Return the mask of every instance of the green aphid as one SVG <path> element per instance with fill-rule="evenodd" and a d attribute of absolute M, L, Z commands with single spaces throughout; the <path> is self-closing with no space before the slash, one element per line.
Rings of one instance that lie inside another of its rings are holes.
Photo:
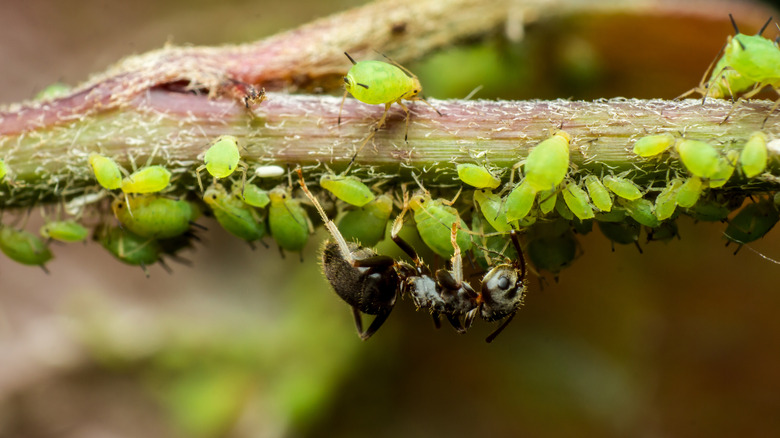
<path fill-rule="evenodd" d="M 683 208 L 689 208 L 694 206 L 699 199 L 704 189 L 704 185 L 702 181 L 699 177 L 693 176 L 686 180 L 677 191 L 677 197 L 676 201 L 677 205 Z"/>
<path fill-rule="evenodd" d="M 658 219 L 662 221 L 671 217 L 675 212 L 677 204 L 678 191 L 685 181 L 681 178 L 675 178 L 657 195 L 655 202 L 655 214 Z"/>
<path fill-rule="evenodd" d="M 493 229 L 499 232 L 508 232 L 513 228 L 507 218 L 506 205 L 498 194 L 493 193 L 488 190 L 483 189 L 474 191 L 474 199 L 478 205 L 482 215 L 491 227 Z"/>
<path fill-rule="evenodd" d="M 755 85 L 754 81 L 744 76 L 736 70 L 727 65 L 725 54 L 719 58 L 713 69 L 709 80 L 705 85 L 691 91 L 697 91 L 704 96 L 709 96 L 717 99 L 728 98 L 733 98 L 738 94 L 748 90 Z"/>
<path fill-rule="evenodd" d="M 620 222 L 598 222 L 598 226 L 603 235 L 610 240 L 612 244 L 612 249 L 614 252 L 614 244 L 616 243 L 624 245 L 633 244 L 636 246 L 640 253 L 642 253 L 642 249 L 639 245 L 639 238 L 641 231 L 641 225 L 632 219 L 630 218 Z"/>
<path fill-rule="evenodd" d="M 675 221 L 667 221 L 661 223 L 658 227 L 647 229 L 647 235 L 646 242 L 657 241 L 662 241 L 666 243 L 674 238 L 680 238 L 678 227 Z"/>
<path fill-rule="evenodd" d="M 269 191 L 270 203 L 268 221 L 271 234 L 281 249 L 292 251 L 298 251 L 302 250 L 308 240 L 310 232 L 310 222 L 305 210 L 300 204 L 299 200 L 292 197 L 291 193 L 291 189 L 285 186 L 279 186 Z"/>
<path fill-rule="evenodd" d="M 712 222 L 725 221 L 728 217 L 731 211 L 728 205 L 724 203 L 716 197 L 711 195 L 699 200 L 693 207 L 690 207 L 686 213 L 696 220 Z"/>
<path fill-rule="evenodd" d="M 370 188 L 357 178 L 353 176 L 344 176 L 329 174 L 323 174 L 320 180 L 320 186 L 331 193 L 339 199 L 351 205 L 358 207 L 362 207 L 376 198 Z"/>
<path fill-rule="evenodd" d="M 619 201 L 621 205 L 626 211 L 629 216 L 637 222 L 648 227 L 653 228 L 658 227 L 660 223 L 659 219 L 655 215 L 653 202 L 643 198 L 632 200 L 621 200 Z"/>
<path fill-rule="evenodd" d="M 556 188 L 563 180 L 568 171 L 569 165 L 569 145 L 572 137 L 567 133 L 563 131 L 558 131 L 552 137 L 541 142 L 531 150 L 527 157 L 523 166 L 523 172 L 525 176 L 524 182 L 528 184 L 534 193 L 545 190 L 551 190 Z"/>
<path fill-rule="evenodd" d="M 365 247 L 374 247 L 385 235 L 386 227 L 393 209 L 393 202 L 391 197 L 387 194 L 383 194 L 362 207 L 346 212 L 338 222 L 338 228 L 346 241 L 356 241 Z"/>
<path fill-rule="evenodd" d="M 577 257 L 577 252 L 579 245 L 573 232 L 569 230 L 568 225 L 565 221 L 555 221 L 538 225 L 529 229 L 529 239 L 524 252 L 534 266 L 539 270 L 545 270 L 553 274 L 556 282 L 561 271 L 566 267 L 570 266 Z"/>
<path fill-rule="evenodd" d="M 780 79 L 780 51 L 776 43 L 761 36 L 763 28 L 755 35 L 745 35 L 740 33 L 733 19 L 730 15 L 736 33 L 733 37 L 729 36 L 724 52 L 725 63 L 746 78 L 753 81 L 760 89 L 765 85 L 776 86 Z"/>
<path fill-rule="evenodd" d="M 506 208 L 506 219 L 510 222 L 521 220 L 527 216 L 533 206 L 537 191 L 525 180 L 519 184 L 508 194 L 505 202 Z"/>
<path fill-rule="evenodd" d="M 478 189 L 495 189 L 500 185 L 501 180 L 495 176 L 483 166 L 467 163 L 457 165 L 457 171 L 459 179 L 465 183 Z"/>
<path fill-rule="evenodd" d="M 24 230 L 19 230 L 9 227 L 0 225 L 0 250 L 11 259 L 19 263 L 27 265 L 38 265 L 46 271 L 45 264 L 54 257 L 43 240 L 31 233 Z"/>
<path fill-rule="evenodd" d="M 762 198 L 757 202 L 747 205 L 739 211 L 735 217 L 731 219 L 724 234 L 728 239 L 741 245 L 754 241 L 762 237 L 769 232 L 780 219 L 780 215 L 772 199 Z"/>
<path fill-rule="evenodd" d="M 614 176 L 608 175 L 603 178 L 603 184 L 617 196 L 629 200 L 634 200 L 642 197 L 642 193 L 638 186 L 630 179 L 618 176 Z"/>
<path fill-rule="evenodd" d="M 752 178 L 762 173 L 766 169 L 768 161 L 768 154 L 767 145 L 768 139 L 767 135 L 760 131 L 752 133 L 743 148 L 739 158 L 739 163 L 743 172 L 747 178 Z"/>
<path fill-rule="evenodd" d="M 127 194 L 134 193 L 142 194 L 145 193 L 156 193 L 161 191 L 168 187 L 171 177 L 171 172 L 165 168 L 159 165 L 153 165 L 145 167 L 122 179 L 121 186 L 122 191 Z"/>
<path fill-rule="evenodd" d="M 456 241 L 459 248 L 464 253 L 470 250 L 472 244 L 468 226 L 460 217 L 456 209 L 447 205 L 445 201 L 439 199 L 433 200 L 428 192 L 415 194 L 411 199 L 409 205 L 413 211 L 418 233 L 425 244 L 437 254 L 446 259 L 451 258 L 455 252 L 451 239 L 452 224 L 459 222 L 460 228 L 457 232 Z"/>
<path fill-rule="evenodd" d="M 262 189 L 256 185 L 252 184 L 245 184 L 242 192 L 241 187 L 234 185 L 233 190 L 234 196 L 238 196 L 240 198 L 248 205 L 259 208 L 265 208 L 270 202 L 270 198 L 267 191 Z"/>
<path fill-rule="evenodd" d="M 203 190 L 200 174 L 205 168 L 214 179 L 221 179 L 232 175 L 239 166 L 244 170 L 243 182 L 246 178 L 246 165 L 240 162 L 240 156 L 238 142 L 236 137 L 229 135 L 223 135 L 216 140 L 207 150 L 204 155 L 204 164 L 196 169 L 196 175 L 200 189 Z"/>
<path fill-rule="evenodd" d="M 559 216 L 564 219 L 570 221 L 574 219 L 574 215 L 567 205 L 563 197 L 558 197 L 556 201 L 555 209 Z"/>
<path fill-rule="evenodd" d="M 739 152 L 735 150 L 731 150 L 726 153 L 726 156 L 721 156 L 718 161 L 718 168 L 710 177 L 707 185 L 711 188 L 718 188 L 724 186 L 731 177 L 737 165 L 737 162 L 739 158 Z"/>
<path fill-rule="evenodd" d="M 558 190 L 552 190 L 542 191 L 538 193 L 538 204 L 540 212 L 544 215 L 546 215 L 553 211 L 557 202 Z"/>
<path fill-rule="evenodd" d="M 665 134 L 660 134 L 645 136 L 636 141 L 634 145 L 633 152 L 638 155 L 646 158 L 655 156 L 661 154 L 671 147 L 675 143 L 676 139 L 672 134 L 664 133 Z"/>
<path fill-rule="evenodd" d="M 591 219 L 595 217 L 593 209 L 590 204 L 590 200 L 587 193 L 575 183 L 571 182 L 567 182 L 563 190 L 563 197 L 566 204 L 569 209 L 578 219 L 582 220 Z"/>
<path fill-rule="evenodd" d="M 120 227 L 112 227 L 101 225 L 96 228 L 94 238 L 117 259 L 124 263 L 135 266 L 141 266 L 148 278 L 149 274 L 146 267 L 160 261 L 161 253 L 161 249 L 157 240 L 139 236 L 131 232 Z"/>
<path fill-rule="evenodd" d="M 127 197 L 126 199 L 115 199 L 112 203 L 112 209 L 116 218 L 125 228 L 142 237 L 160 239 L 171 238 L 185 233 L 189 229 L 193 215 L 193 209 L 190 203 L 184 200 L 176 200 L 153 195 Z"/>
<path fill-rule="evenodd" d="M 594 175 L 588 175 L 585 179 L 585 184 L 591 200 L 596 207 L 602 212 L 609 212 L 612 208 L 613 202 L 611 194 L 598 178 Z"/>
<path fill-rule="evenodd" d="M 108 190 L 114 190 L 120 188 L 122 185 L 122 174 L 120 166 L 112 159 L 96 153 L 90 153 L 88 160 L 93 171 L 100 186 Z"/>
<path fill-rule="evenodd" d="M 224 187 L 219 184 L 214 184 L 205 191 L 203 198 L 204 202 L 210 207 L 216 219 L 225 230 L 238 237 L 250 243 L 260 239 L 266 235 L 266 225 L 263 219 L 255 209 L 234 196 L 228 194 Z"/>
<path fill-rule="evenodd" d="M 38 101 L 47 101 L 51 100 L 65 96 L 69 94 L 72 88 L 66 84 L 57 82 L 50 85 L 46 87 L 35 95 L 34 99 Z"/>
<path fill-rule="evenodd" d="M 627 213 L 624 208 L 617 207 L 608 212 L 597 212 L 595 215 L 595 220 L 601 222 L 622 222 L 627 217 Z"/>
<path fill-rule="evenodd" d="M 54 221 L 48 222 L 40 228 L 39 234 L 45 239 L 51 239 L 66 243 L 84 241 L 88 238 L 88 231 L 85 227 L 73 220 L 66 220 L 64 221 Z"/>
<path fill-rule="evenodd" d="M 675 144 L 677 151 L 683 164 L 692 175 L 705 179 L 711 178 L 713 174 L 719 170 L 719 165 L 720 153 L 710 144 L 703 141 L 684 139 Z"/>
<path fill-rule="evenodd" d="M 8 168 L 4 160 L 0 159 L 0 182 L 2 182 L 5 177 L 8 173 Z"/>

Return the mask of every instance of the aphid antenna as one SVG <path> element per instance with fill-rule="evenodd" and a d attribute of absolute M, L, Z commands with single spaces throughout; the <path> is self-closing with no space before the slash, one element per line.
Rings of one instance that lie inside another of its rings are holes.
<path fill-rule="evenodd" d="M 309 190 L 305 182 L 301 168 L 299 166 L 296 170 L 299 178 L 299 183 L 304 193 L 309 199 L 315 207 L 329 232 L 338 245 L 344 259 L 350 263 L 354 262 L 349 246 L 336 226 L 328 217 L 322 206 Z"/>

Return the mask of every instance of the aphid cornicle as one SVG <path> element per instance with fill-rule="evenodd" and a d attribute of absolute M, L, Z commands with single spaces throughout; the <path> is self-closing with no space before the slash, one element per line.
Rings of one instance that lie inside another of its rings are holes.
<path fill-rule="evenodd" d="M 422 88 L 418 78 L 409 71 L 398 64 L 372 60 L 356 62 L 347 52 L 344 53 L 353 65 L 347 74 L 343 79 L 345 83 L 345 92 L 339 112 L 338 124 L 341 120 L 341 113 L 347 94 L 351 94 L 355 99 L 368 104 L 385 104 L 385 109 L 382 116 L 377 124 L 376 129 L 380 128 L 384 125 L 389 109 L 393 103 L 399 104 L 406 113 L 406 132 L 408 133 L 410 110 L 401 100 L 420 100 L 429 105 L 440 115 L 442 114 L 432 106 L 421 96 Z"/>
<path fill-rule="evenodd" d="M 391 257 L 379 255 L 373 250 L 345 240 L 334 223 L 330 220 L 317 199 L 310 192 L 304 181 L 302 171 L 298 168 L 299 182 L 305 194 L 316 208 L 333 239 L 324 245 L 322 253 L 322 265 L 324 273 L 335 292 L 348 304 L 352 307 L 356 327 L 359 337 L 363 340 L 370 338 L 382 325 L 390 314 L 395 304 L 399 290 L 399 279 L 395 269 L 395 261 Z M 361 313 L 376 316 L 367 329 L 363 329 Z"/>

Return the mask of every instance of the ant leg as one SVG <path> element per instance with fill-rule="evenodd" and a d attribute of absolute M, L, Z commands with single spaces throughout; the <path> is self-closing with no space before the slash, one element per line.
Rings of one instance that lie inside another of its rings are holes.
<path fill-rule="evenodd" d="M 392 257 L 384 255 L 377 255 L 361 259 L 355 259 L 352 263 L 352 267 L 368 267 L 370 271 L 380 270 L 372 268 L 378 268 L 382 269 L 395 264 L 395 261 Z"/>
<path fill-rule="evenodd" d="M 509 315 L 505 321 L 493 332 L 486 338 L 486 343 L 491 343 L 506 327 L 512 320 L 517 312 L 513 312 L 513 313 Z"/>
<path fill-rule="evenodd" d="M 352 307 L 355 324 L 358 335 L 361 339 L 365 339 L 363 337 L 364 335 L 362 321 L 362 317 L 360 312 L 356 307 Z"/>
<path fill-rule="evenodd" d="M 440 329 L 441 327 L 440 314 L 436 312 L 435 312 L 431 314 L 433 322 L 436 329 Z"/>
<path fill-rule="evenodd" d="M 465 334 L 467 331 L 463 324 L 458 317 L 452 314 L 447 314 L 447 318 L 450 323 L 454 328 L 458 334 Z"/>
<path fill-rule="evenodd" d="M 386 320 L 390 314 L 390 311 L 378 313 L 366 331 L 359 333 L 360 338 L 364 341 L 370 338 L 383 324 Z M 356 313 L 358 311 L 355 309 Z M 357 314 L 359 315 L 359 311 Z"/>
<path fill-rule="evenodd" d="M 510 231 L 510 237 L 514 246 L 519 259 L 517 263 L 518 263 L 521 269 L 520 281 L 522 282 L 525 278 L 526 272 L 526 264 L 523 252 L 521 248 L 516 230 L 512 229 Z"/>

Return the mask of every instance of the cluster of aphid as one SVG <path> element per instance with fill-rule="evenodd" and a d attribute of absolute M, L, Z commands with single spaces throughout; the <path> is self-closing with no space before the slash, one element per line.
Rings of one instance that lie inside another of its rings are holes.
<path fill-rule="evenodd" d="M 764 236 L 780 219 L 777 195 L 762 196 L 728 220 L 730 213 L 741 206 L 745 196 L 724 187 L 736 173 L 742 184 L 763 174 L 769 162 L 768 135 L 755 131 L 744 144 L 717 146 L 704 141 L 681 137 L 667 132 L 642 137 L 633 144 L 633 153 L 646 160 L 666 159 L 673 174 L 639 187 L 627 172 L 620 174 L 579 173 L 569 162 L 571 134 L 561 130 L 532 148 L 526 159 L 516 164 L 507 183 L 497 192 L 503 180 L 481 164 L 459 164 L 456 168 L 459 181 L 473 188 L 458 194 L 465 208 L 455 209 L 453 201 L 437 198 L 422 187 L 410 195 L 405 187 L 397 198 L 388 193 L 377 195 L 355 175 L 324 173 L 318 184 L 343 207 L 336 224 L 308 188 L 299 168 L 299 181 L 305 197 L 295 197 L 289 181 L 267 190 L 253 182 L 255 178 L 284 176 L 285 170 L 276 166 L 259 166 L 248 181 L 237 138 L 221 136 L 204 152 L 204 164 L 195 171 L 201 196 L 179 200 L 166 195 L 172 172 L 161 166 L 147 165 L 130 175 L 111 159 L 93 152 L 88 161 L 101 188 L 115 195 L 111 207 L 118 226 L 103 221 L 95 227 L 94 238 L 124 263 L 145 266 L 173 256 L 196 240 L 195 220 L 206 211 L 227 231 L 251 244 L 270 234 L 282 250 L 301 251 L 313 229 L 304 204 L 315 207 L 333 238 L 322 250 L 323 272 L 338 295 L 352 307 L 359 336 L 367 340 L 388 318 L 399 296 L 409 296 L 417 308 L 428 309 L 438 326 L 443 315 L 460 334 L 466 332 L 476 318 L 503 322 L 486 340 L 491 341 L 511 320 L 524 301 L 527 270 L 548 271 L 556 276 L 579 255 L 575 234 L 590 233 L 595 222 L 604 235 L 617 244 L 638 244 L 641 230 L 645 226 L 648 240 L 669 240 L 677 235 L 674 219 L 684 213 L 702 221 L 729 221 L 724 235 L 742 245 Z M 737 35 L 730 38 L 709 80 L 693 91 L 719 98 L 747 91 L 746 98 L 767 85 L 776 89 L 780 83 L 780 52 L 776 44 L 760 36 Z M 345 79 L 347 92 L 362 102 L 386 105 L 384 114 L 363 144 L 383 125 L 391 103 L 399 103 L 409 118 L 409 111 L 401 100 L 422 100 L 420 83 L 412 73 L 397 64 L 374 61 L 354 62 Z M 0 250 L 19 263 L 43 266 L 52 256 L 45 240 L 84 241 L 89 233 L 76 219 L 46 222 L 39 236 L 7 226 L 0 227 Z M 400 234 L 410 211 L 415 228 L 425 246 L 449 265 L 434 272 Z M 373 248 L 383 237 L 394 211 L 398 212 L 390 228 L 390 237 L 410 261 L 379 255 Z M 463 256 L 477 263 L 483 271 L 479 289 L 473 287 L 464 273 Z M 206 169 L 213 181 L 204 189 L 200 174 Z M 376 316 L 364 331 L 361 313 Z M 226 186 L 222 181 L 231 178 L 239 168 L 243 177 Z M 0 159 L 0 182 L 8 170 Z M 514 183 L 515 171 L 520 171 L 520 182 Z M 249 97 L 251 101 L 263 101 L 262 96 Z"/>

